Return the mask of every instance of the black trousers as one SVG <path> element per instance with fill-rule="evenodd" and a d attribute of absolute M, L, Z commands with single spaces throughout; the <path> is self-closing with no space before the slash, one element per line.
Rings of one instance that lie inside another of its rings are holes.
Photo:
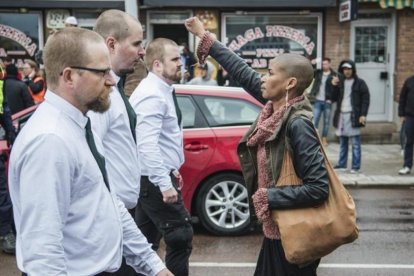
<path fill-rule="evenodd" d="M 2 156 L 0 156 L 0 236 L 6 235 L 9 231 L 13 229 L 13 217 L 12 204 L 7 186 L 7 179 L 5 171 L 5 166 L 4 161 Z"/>
<path fill-rule="evenodd" d="M 305 267 L 300 267 L 294 264 L 289 263 L 286 259 L 282 245 L 280 240 L 273 240 L 266 238 L 264 238 L 260 252 L 254 276 L 268 276 L 272 275 L 283 276 L 317 276 L 316 271 L 319 264 L 320 260 L 318 260 L 309 265 Z"/>
<path fill-rule="evenodd" d="M 135 214 L 136 223 L 149 242 L 154 250 L 158 250 L 161 237 L 163 237 L 166 245 L 166 253 L 165 262 L 168 269 L 176 276 L 187 276 L 189 273 L 189 259 L 192 249 L 193 230 L 189 213 L 185 208 L 180 191 L 178 191 L 175 177 L 171 175 L 171 180 L 179 195 L 177 203 L 171 204 L 167 204 L 163 202 L 163 198 L 160 189 L 149 181 L 148 177 L 144 176 L 141 177 L 141 183 L 140 196 Z"/>

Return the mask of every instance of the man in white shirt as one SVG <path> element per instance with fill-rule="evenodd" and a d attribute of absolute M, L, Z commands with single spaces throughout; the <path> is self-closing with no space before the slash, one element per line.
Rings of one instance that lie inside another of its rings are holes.
<path fill-rule="evenodd" d="M 107 10 L 99 16 L 93 29 L 103 37 L 110 54 L 110 60 L 112 69 L 111 75 L 115 80 L 116 84 L 112 89 L 110 95 L 111 105 L 108 111 L 103 113 L 89 112 L 93 128 L 101 140 L 103 145 L 107 162 L 108 173 L 113 189 L 118 196 L 129 210 L 133 217 L 139 194 L 140 174 L 140 167 L 135 140 L 136 115 L 124 93 L 123 86 L 124 78 L 126 74 L 134 71 L 135 64 L 141 59 L 145 52 L 142 46 L 143 33 L 141 24 L 134 18 L 130 15 L 120 10 Z M 124 276 L 135 275 L 134 270 L 129 266 L 127 266 L 124 259 L 118 274 Z"/>
<path fill-rule="evenodd" d="M 176 181 L 181 178 L 178 171 L 184 161 L 183 144 L 183 133 L 181 127 L 181 113 L 179 109 L 172 84 L 179 82 L 181 78 L 181 63 L 178 45 L 173 41 L 163 38 L 157 38 L 147 46 L 145 60 L 149 73 L 147 77 L 143 79 L 131 96 L 130 101 L 137 115 L 137 126 L 136 131 L 138 152 L 140 159 L 142 177 L 141 182 L 140 198 L 136 210 L 136 221 L 142 232 L 153 245 L 155 251 L 158 247 L 160 239 L 162 235 L 166 244 L 166 266 L 176 275 L 188 275 L 188 266 L 191 253 L 193 232 L 190 215 L 184 206 L 180 190 L 180 181 Z"/>
<path fill-rule="evenodd" d="M 135 270 L 146 275 L 171 275 L 139 230 L 122 202 L 117 198 L 107 177 L 105 167 L 105 160 L 99 152 L 104 153 L 99 139 L 94 139 L 91 129 L 89 118 L 85 116 L 88 110 L 103 112 L 110 107 L 109 92 L 115 82 L 110 73 L 110 64 L 109 53 L 103 39 L 94 32 L 79 28 L 65 28 L 49 38 L 43 53 L 49 90 L 46 94 L 45 100 L 32 116 L 19 135 L 14 145 L 10 160 L 9 179 L 11 197 L 13 201 L 17 235 L 16 256 L 19 269 L 26 275 L 109 275 L 120 267 L 123 255 Z"/>

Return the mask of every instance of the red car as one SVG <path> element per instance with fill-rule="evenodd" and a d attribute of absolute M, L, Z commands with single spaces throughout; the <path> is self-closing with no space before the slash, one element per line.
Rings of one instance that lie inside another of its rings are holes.
<path fill-rule="evenodd" d="M 245 232 L 250 226 L 250 218 L 247 193 L 241 171 L 236 150 L 239 140 L 256 118 L 261 109 L 262 105 L 241 88 L 227 87 L 176 85 L 175 90 L 177 94 L 178 102 L 183 114 L 184 140 L 185 163 L 180 170 L 184 180 L 184 185 L 182 189 L 182 193 L 186 206 L 194 218 L 198 218 L 204 227 L 212 233 L 219 235 L 239 234 Z M 34 111 L 36 107 L 32 107 L 12 116 L 18 131 L 24 124 Z M 0 148 L 7 151 L 6 141 L 1 141 Z"/>

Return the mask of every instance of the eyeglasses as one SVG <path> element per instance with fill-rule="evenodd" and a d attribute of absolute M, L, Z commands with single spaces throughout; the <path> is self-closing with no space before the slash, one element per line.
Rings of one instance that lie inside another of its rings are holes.
<path fill-rule="evenodd" d="M 111 68 L 101 69 L 92 68 L 79 66 L 71 66 L 70 68 L 74 69 L 85 70 L 98 74 L 102 74 L 103 77 L 108 76 L 111 70 Z"/>
<path fill-rule="evenodd" d="M 111 68 L 100 69 L 87 67 L 77 66 L 71 66 L 69 67 L 73 69 L 84 70 L 89 71 L 98 74 L 102 74 L 102 75 L 104 78 L 109 76 L 111 69 Z M 59 74 L 61 75 L 64 73 L 62 72 Z"/>

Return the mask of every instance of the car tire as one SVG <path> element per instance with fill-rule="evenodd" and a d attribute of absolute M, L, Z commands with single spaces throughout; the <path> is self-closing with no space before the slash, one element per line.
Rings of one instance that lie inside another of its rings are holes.
<path fill-rule="evenodd" d="M 210 232 L 217 235 L 237 235 L 245 233 L 249 229 L 250 223 L 250 215 L 247 190 L 242 176 L 240 175 L 228 173 L 229 174 L 222 174 L 212 177 L 203 183 L 201 188 L 198 194 L 196 207 L 199 218 L 203 226 Z"/>

